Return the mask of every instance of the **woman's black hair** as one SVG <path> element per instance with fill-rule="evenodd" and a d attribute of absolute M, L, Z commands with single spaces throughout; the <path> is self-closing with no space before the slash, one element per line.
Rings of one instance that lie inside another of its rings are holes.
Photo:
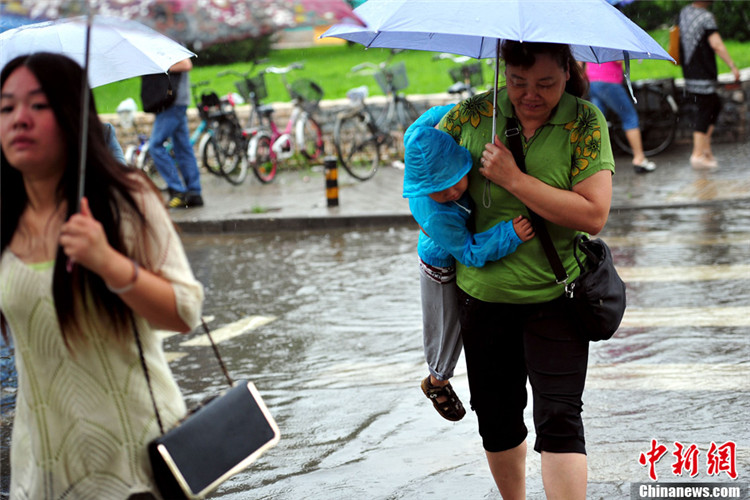
<path fill-rule="evenodd" d="M 81 152 L 82 80 L 85 76 L 81 67 L 73 60 L 61 55 L 41 52 L 12 59 L 0 72 L 0 89 L 14 71 L 23 66 L 35 76 L 53 111 L 67 146 L 66 166 L 56 192 L 56 203 L 67 202 L 66 220 L 78 210 L 79 159 Z M 124 166 L 114 159 L 105 142 L 102 124 L 96 111 L 93 95 L 88 88 L 90 103 L 86 111 L 88 123 L 84 193 L 88 200 L 92 212 L 103 227 L 110 245 L 119 252 L 126 253 L 123 238 L 120 229 L 121 215 L 114 197 L 115 192 L 131 207 L 140 220 L 141 226 L 145 228 L 145 220 L 130 191 L 139 189 L 140 184 L 132 174 L 134 169 Z M 101 277 L 79 265 L 74 266 L 71 273 L 66 270 L 67 257 L 58 245 L 53 276 L 53 295 L 56 312 L 66 344 L 70 347 L 69 338 L 77 337 L 80 332 L 80 322 L 75 313 L 99 312 L 110 317 L 114 325 L 127 325 L 129 310 L 119 297 L 109 291 Z M 28 200 L 20 172 L 10 165 L 4 153 L 0 149 L 0 251 L 4 251 L 9 245 Z M 89 304 L 85 297 L 88 292 L 93 302 Z"/>
<path fill-rule="evenodd" d="M 565 44 L 526 42 L 521 42 L 510 40 L 504 40 L 501 47 L 501 56 L 505 61 L 506 66 L 518 66 L 524 68 L 529 68 L 535 64 L 537 55 L 545 54 L 553 58 L 561 68 L 569 71 L 570 77 L 566 84 L 565 91 L 577 97 L 582 97 L 588 93 L 589 82 L 584 72 L 574 59 L 569 45 Z"/>

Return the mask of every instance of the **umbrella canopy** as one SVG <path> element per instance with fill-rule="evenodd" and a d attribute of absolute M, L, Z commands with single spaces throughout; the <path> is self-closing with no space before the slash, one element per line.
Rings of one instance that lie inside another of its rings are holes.
<path fill-rule="evenodd" d="M 91 26 L 88 71 L 89 84 L 92 88 L 121 80 L 143 75 L 164 72 L 175 63 L 196 55 L 173 40 L 135 21 L 95 15 Z M 0 68 L 15 57 L 41 51 L 62 54 L 78 62 L 81 66 L 85 65 L 87 18 L 85 16 L 26 25 L 0 33 Z"/>
<path fill-rule="evenodd" d="M 498 43 L 505 39 L 527 42 L 545 42 L 569 44 L 576 60 L 596 63 L 628 59 L 655 59 L 672 60 L 665 50 L 643 30 L 605 0 L 370 0 L 353 11 L 366 23 L 365 27 L 353 25 L 335 25 L 320 37 L 336 37 L 362 44 L 368 47 L 396 48 L 448 52 L 478 58 L 496 57 Z"/>
<path fill-rule="evenodd" d="M 8 5 L 8 9 L 31 18 L 42 16 L 50 19 L 93 12 L 99 14 L 137 20 L 181 43 L 189 44 L 197 49 L 219 42 L 260 37 L 287 28 L 348 23 L 363 25 L 345 0 L 144 0 L 0 0 Z"/>

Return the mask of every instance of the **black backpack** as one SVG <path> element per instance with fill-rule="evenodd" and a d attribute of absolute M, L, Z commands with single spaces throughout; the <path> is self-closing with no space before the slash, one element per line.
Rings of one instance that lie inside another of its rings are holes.
<path fill-rule="evenodd" d="M 141 98 L 144 111 L 151 113 L 159 113 L 172 106 L 177 96 L 177 91 L 182 73 L 179 72 L 175 73 L 159 73 L 142 76 L 141 89 Z"/>

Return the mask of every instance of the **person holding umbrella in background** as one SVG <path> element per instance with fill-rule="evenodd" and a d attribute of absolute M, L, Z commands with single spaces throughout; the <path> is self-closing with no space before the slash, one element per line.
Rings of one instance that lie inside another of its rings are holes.
<path fill-rule="evenodd" d="M 187 58 L 170 67 L 169 72 L 180 74 L 175 100 L 170 106 L 156 114 L 150 139 L 149 150 L 158 171 L 167 184 L 169 195 L 167 206 L 171 208 L 188 208 L 202 206 L 204 203 L 201 192 L 200 174 L 190 137 L 186 112 L 190 102 L 190 89 L 189 72 L 192 68 L 192 61 Z M 172 139 L 174 159 L 163 145 L 168 138 Z"/>
<path fill-rule="evenodd" d="M 542 477 L 548 499 L 586 499 L 587 459 L 581 412 L 588 357 L 588 342 L 582 335 L 571 307 L 565 301 L 563 285 L 557 283 L 538 236 L 502 259 L 476 269 L 457 264 L 459 313 L 471 399 L 489 466 L 498 489 L 505 500 L 525 499 L 526 443 L 527 431 L 523 414 L 527 401 L 526 380 L 531 384 L 536 435 L 535 451 L 541 453 Z M 470 151 L 475 163 L 469 175 L 469 192 L 476 206 L 473 215 L 476 231 L 483 231 L 502 220 L 526 211 L 526 207 L 542 217 L 571 281 L 579 275 L 579 269 L 573 255 L 573 240 L 578 233 L 599 233 L 607 221 L 611 200 L 614 162 L 605 118 L 598 108 L 579 97 L 586 93 L 587 82 L 568 45 L 504 40 L 501 49 L 507 84 L 497 95 L 497 135 L 491 140 L 493 91 L 471 97 L 449 112 L 439 126 Z M 528 173 L 521 172 L 504 141 L 510 118 L 516 118 Z"/>
<path fill-rule="evenodd" d="M 0 72 L 0 242 L 0 324 L 4 336 L 12 335 L 18 376 L 17 402 L 11 444 L 11 498 L 151 498 L 156 491 L 147 455 L 147 443 L 160 434 L 133 332 L 137 328 L 164 426 L 172 427 L 187 411 L 164 354 L 156 328 L 187 333 L 200 322 L 204 288 L 195 278 L 159 192 L 141 171 L 118 163 L 108 149 L 90 88 L 88 109 L 83 109 L 82 85 L 87 81 L 78 63 L 59 54 L 37 53 L 12 59 Z M 88 168 L 79 210 L 79 158 L 84 153 Z M 81 151 L 80 126 L 83 113 L 87 118 L 86 151 Z"/>

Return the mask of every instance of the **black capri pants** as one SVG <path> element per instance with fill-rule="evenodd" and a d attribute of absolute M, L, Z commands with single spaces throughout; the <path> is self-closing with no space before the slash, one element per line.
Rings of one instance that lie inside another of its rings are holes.
<path fill-rule="evenodd" d="M 486 451 L 497 452 L 511 449 L 521 444 L 526 438 L 528 432 L 524 422 L 523 413 L 527 403 L 526 377 L 532 387 L 534 423 L 536 432 L 535 451 L 586 453 L 582 418 L 582 398 L 586 375 L 589 344 L 578 331 L 574 315 L 564 297 L 540 304 L 511 304 L 482 302 L 459 289 L 458 295 L 461 330 L 464 345 L 472 407 L 477 415 L 480 435 Z"/>
<path fill-rule="evenodd" d="M 695 105 L 694 112 L 690 113 L 688 126 L 695 132 L 706 133 L 711 125 L 716 125 L 722 105 L 719 95 L 715 93 L 709 94 L 702 94 L 688 93 L 688 102 L 693 102 Z"/>

